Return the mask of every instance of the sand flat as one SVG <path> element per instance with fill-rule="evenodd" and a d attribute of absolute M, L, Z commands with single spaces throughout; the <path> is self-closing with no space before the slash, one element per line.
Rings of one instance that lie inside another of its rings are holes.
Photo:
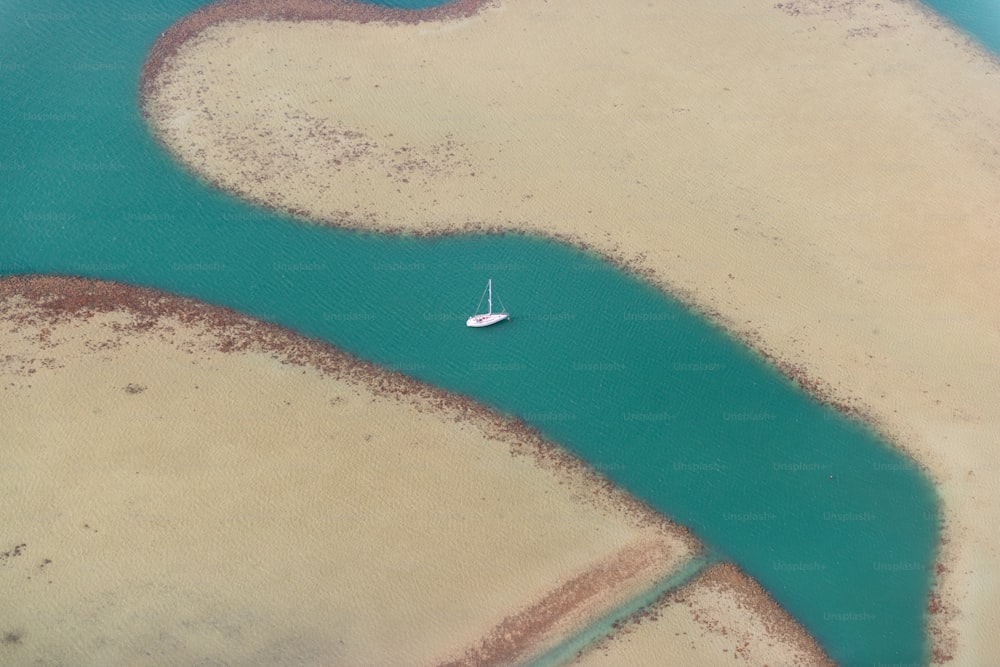
<path fill-rule="evenodd" d="M 995 60 L 914 2 L 763 2 L 705 6 L 524 0 L 493 4 L 473 16 L 442 24 L 303 23 L 244 20 L 209 27 L 179 49 L 146 89 L 146 109 L 161 140 L 197 173 L 253 200 L 333 224 L 430 232 L 513 227 L 586 244 L 645 275 L 715 317 L 819 395 L 865 415 L 928 470 L 941 490 L 946 527 L 933 601 L 934 660 L 989 661 L 998 651 L 990 630 L 1000 622 L 1000 580 L 993 574 L 1000 506 L 989 499 L 999 418 L 992 394 L 1000 371 L 1000 282 L 994 260 L 1000 250 L 998 207 L 1000 71 Z"/>
<path fill-rule="evenodd" d="M 606 487 L 558 450 L 520 449 L 530 438 L 486 436 L 487 410 L 478 416 L 433 391 L 421 397 L 419 387 L 269 325 L 187 301 L 120 285 L 45 277 L 1 280 L 0 439 L 5 445 L 0 491 L 4 531 L 0 551 L 0 575 L 5 593 L 0 604 L 0 655 L 5 663 L 148 664 L 217 662 L 250 664 L 436 664 L 486 644 L 490 631 L 573 581 L 600 573 L 601 595 L 563 605 L 575 623 L 584 623 L 647 588 L 696 553 L 697 542 L 627 497 Z M 573 626 L 528 633 L 500 659 L 527 654 Z"/>

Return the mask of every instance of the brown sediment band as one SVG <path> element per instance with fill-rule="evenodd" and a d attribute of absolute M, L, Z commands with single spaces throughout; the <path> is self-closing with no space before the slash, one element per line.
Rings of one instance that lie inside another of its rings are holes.
<path fill-rule="evenodd" d="M 222 0 L 196 10 L 171 26 L 158 39 L 150 51 L 141 73 L 140 91 L 144 98 L 153 82 L 182 44 L 210 26 L 222 22 L 246 20 L 302 21 L 349 21 L 359 23 L 381 22 L 402 23 L 415 23 L 469 17 L 493 0 L 457 0 L 421 10 L 407 10 L 348 0 Z"/>
<path fill-rule="evenodd" d="M 930 638 L 931 658 L 932 664 L 943 664 L 953 660 L 958 646 L 958 635 L 955 627 L 961 613 L 959 604 L 953 592 L 954 588 L 943 583 L 952 573 L 952 568 L 948 564 L 953 558 L 949 539 L 943 535 L 939 539 L 937 560 L 934 571 L 935 584 L 930 594 L 927 606 L 928 622 L 928 634 Z"/>
<path fill-rule="evenodd" d="M 691 608 L 696 622 L 707 632 L 720 636 L 730 637 L 735 645 L 734 650 L 737 657 L 746 660 L 751 659 L 748 642 L 749 634 L 744 628 L 730 627 L 706 614 L 699 611 L 694 598 L 701 589 L 732 595 L 741 609 L 746 609 L 764 625 L 768 637 L 777 637 L 786 641 L 789 646 L 797 647 L 806 664 L 833 667 L 835 664 L 803 627 L 778 605 L 765 589 L 733 563 L 725 562 L 711 566 L 680 587 L 667 591 L 654 602 L 625 620 L 615 624 L 615 632 L 603 640 L 596 648 L 608 647 L 610 643 L 630 632 L 630 628 L 646 622 L 656 622 L 667 608 L 676 605 L 684 605 Z"/>
<path fill-rule="evenodd" d="M 467 397 L 441 390 L 392 370 L 359 359 L 327 343 L 304 337 L 284 327 L 248 317 L 232 310 L 150 289 L 114 282 L 71 277 L 41 276 L 12 276 L 0 279 L 0 317 L 8 326 L 40 328 L 44 337 L 49 326 L 103 313 L 120 312 L 132 316 L 132 321 L 119 327 L 121 337 L 154 331 L 174 319 L 205 332 L 204 345 L 222 352 L 262 352 L 285 364 L 309 367 L 331 377 L 361 385 L 381 397 L 402 401 L 421 412 L 437 412 L 457 422 L 481 426 L 485 437 L 508 445 L 512 456 L 527 456 L 540 466 L 557 474 L 564 482 L 576 485 L 585 493 L 583 498 L 597 508 L 613 508 L 639 525 L 657 527 L 682 537 L 694 553 L 701 547 L 687 529 L 674 524 L 653 509 L 620 489 L 576 456 L 541 436 L 537 429 L 516 418 L 502 414 Z"/>
<path fill-rule="evenodd" d="M 781 636 L 793 641 L 797 644 L 809 646 L 809 652 L 816 664 L 834 665 L 803 627 L 784 611 L 756 581 L 744 574 L 739 567 L 731 563 L 720 563 L 704 572 L 692 582 L 713 589 L 733 592 L 741 607 L 749 608 L 754 615 L 762 619 L 770 634 Z M 721 631 L 721 627 L 715 627 L 711 619 L 701 618 L 700 623 L 710 630 Z M 683 600 L 683 592 L 677 599 Z"/>
<path fill-rule="evenodd" d="M 593 602 L 607 597 L 609 591 L 642 578 L 643 574 L 661 571 L 672 555 L 661 545 L 652 544 L 626 547 L 582 574 L 566 582 L 520 613 L 506 618 L 491 631 L 478 646 L 470 648 L 460 657 L 443 665 L 449 667 L 506 665 L 528 658 L 551 638 L 560 625 Z"/>

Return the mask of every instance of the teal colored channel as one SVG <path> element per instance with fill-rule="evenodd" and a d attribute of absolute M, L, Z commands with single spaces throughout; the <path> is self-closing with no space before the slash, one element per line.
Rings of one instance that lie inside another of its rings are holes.
<path fill-rule="evenodd" d="M 289 327 L 450 391 L 465 394 L 533 424 L 631 493 L 689 528 L 723 558 L 733 560 L 758 581 L 842 664 L 923 663 L 928 659 L 925 612 L 938 529 L 938 503 L 927 477 L 865 427 L 817 404 L 746 348 L 669 297 L 586 253 L 547 241 L 523 236 L 470 236 L 434 239 L 401 238 L 325 229 L 272 215 L 208 188 L 176 166 L 152 140 L 137 110 L 137 80 L 144 55 L 161 31 L 200 3 L 192 1 L 137 3 L 115 0 L 87 7 L 57 0 L 7 0 L 0 9 L 0 274 L 53 273 L 123 281 L 201 299 Z M 476 306 L 488 276 L 514 320 L 487 330 L 467 330 L 463 321 Z"/>

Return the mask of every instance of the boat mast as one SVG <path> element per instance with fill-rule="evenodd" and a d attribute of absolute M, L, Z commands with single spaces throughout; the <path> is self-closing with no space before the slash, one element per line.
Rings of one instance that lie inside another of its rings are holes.
<path fill-rule="evenodd" d="M 491 277 L 488 281 L 488 314 L 492 314 L 492 282 Z"/>

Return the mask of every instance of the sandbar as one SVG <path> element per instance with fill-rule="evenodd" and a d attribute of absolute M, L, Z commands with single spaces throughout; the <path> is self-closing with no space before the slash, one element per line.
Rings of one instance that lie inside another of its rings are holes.
<path fill-rule="evenodd" d="M 692 536 L 608 483 L 566 452 L 509 418 L 266 323 L 179 297 L 117 283 L 37 276 L 0 279 L 0 439 L 4 444 L 4 465 L 0 472 L 0 583 L 0 660 L 6 664 L 480 664 L 506 664 L 525 658 L 646 590 L 702 550 Z"/>
<path fill-rule="evenodd" d="M 441 21 L 266 21 L 235 9 L 191 31 L 166 34 L 175 48 L 145 71 L 143 106 L 157 137 L 184 164 L 209 182 L 269 207 L 325 224 L 420 234 L 515 230 L 589 247 L 679 297 L 741 338 L 817 397 L 870 422 L 933 478 L 942 499 L 942 540 L 929 611 L 933 661 L 983 665 L 1000 657 L 994 630 L 1000 623 L 1000 579 L 996 575 L 1000 514 L 992 480 L 1000 466 L 1000 415 L 995 400 L 1000 354 L 1000 221 L 1000 122 L 1000 68 L 995 58 L 918 3 L 788 1 L 721 4 L 509 0 Z"/>

